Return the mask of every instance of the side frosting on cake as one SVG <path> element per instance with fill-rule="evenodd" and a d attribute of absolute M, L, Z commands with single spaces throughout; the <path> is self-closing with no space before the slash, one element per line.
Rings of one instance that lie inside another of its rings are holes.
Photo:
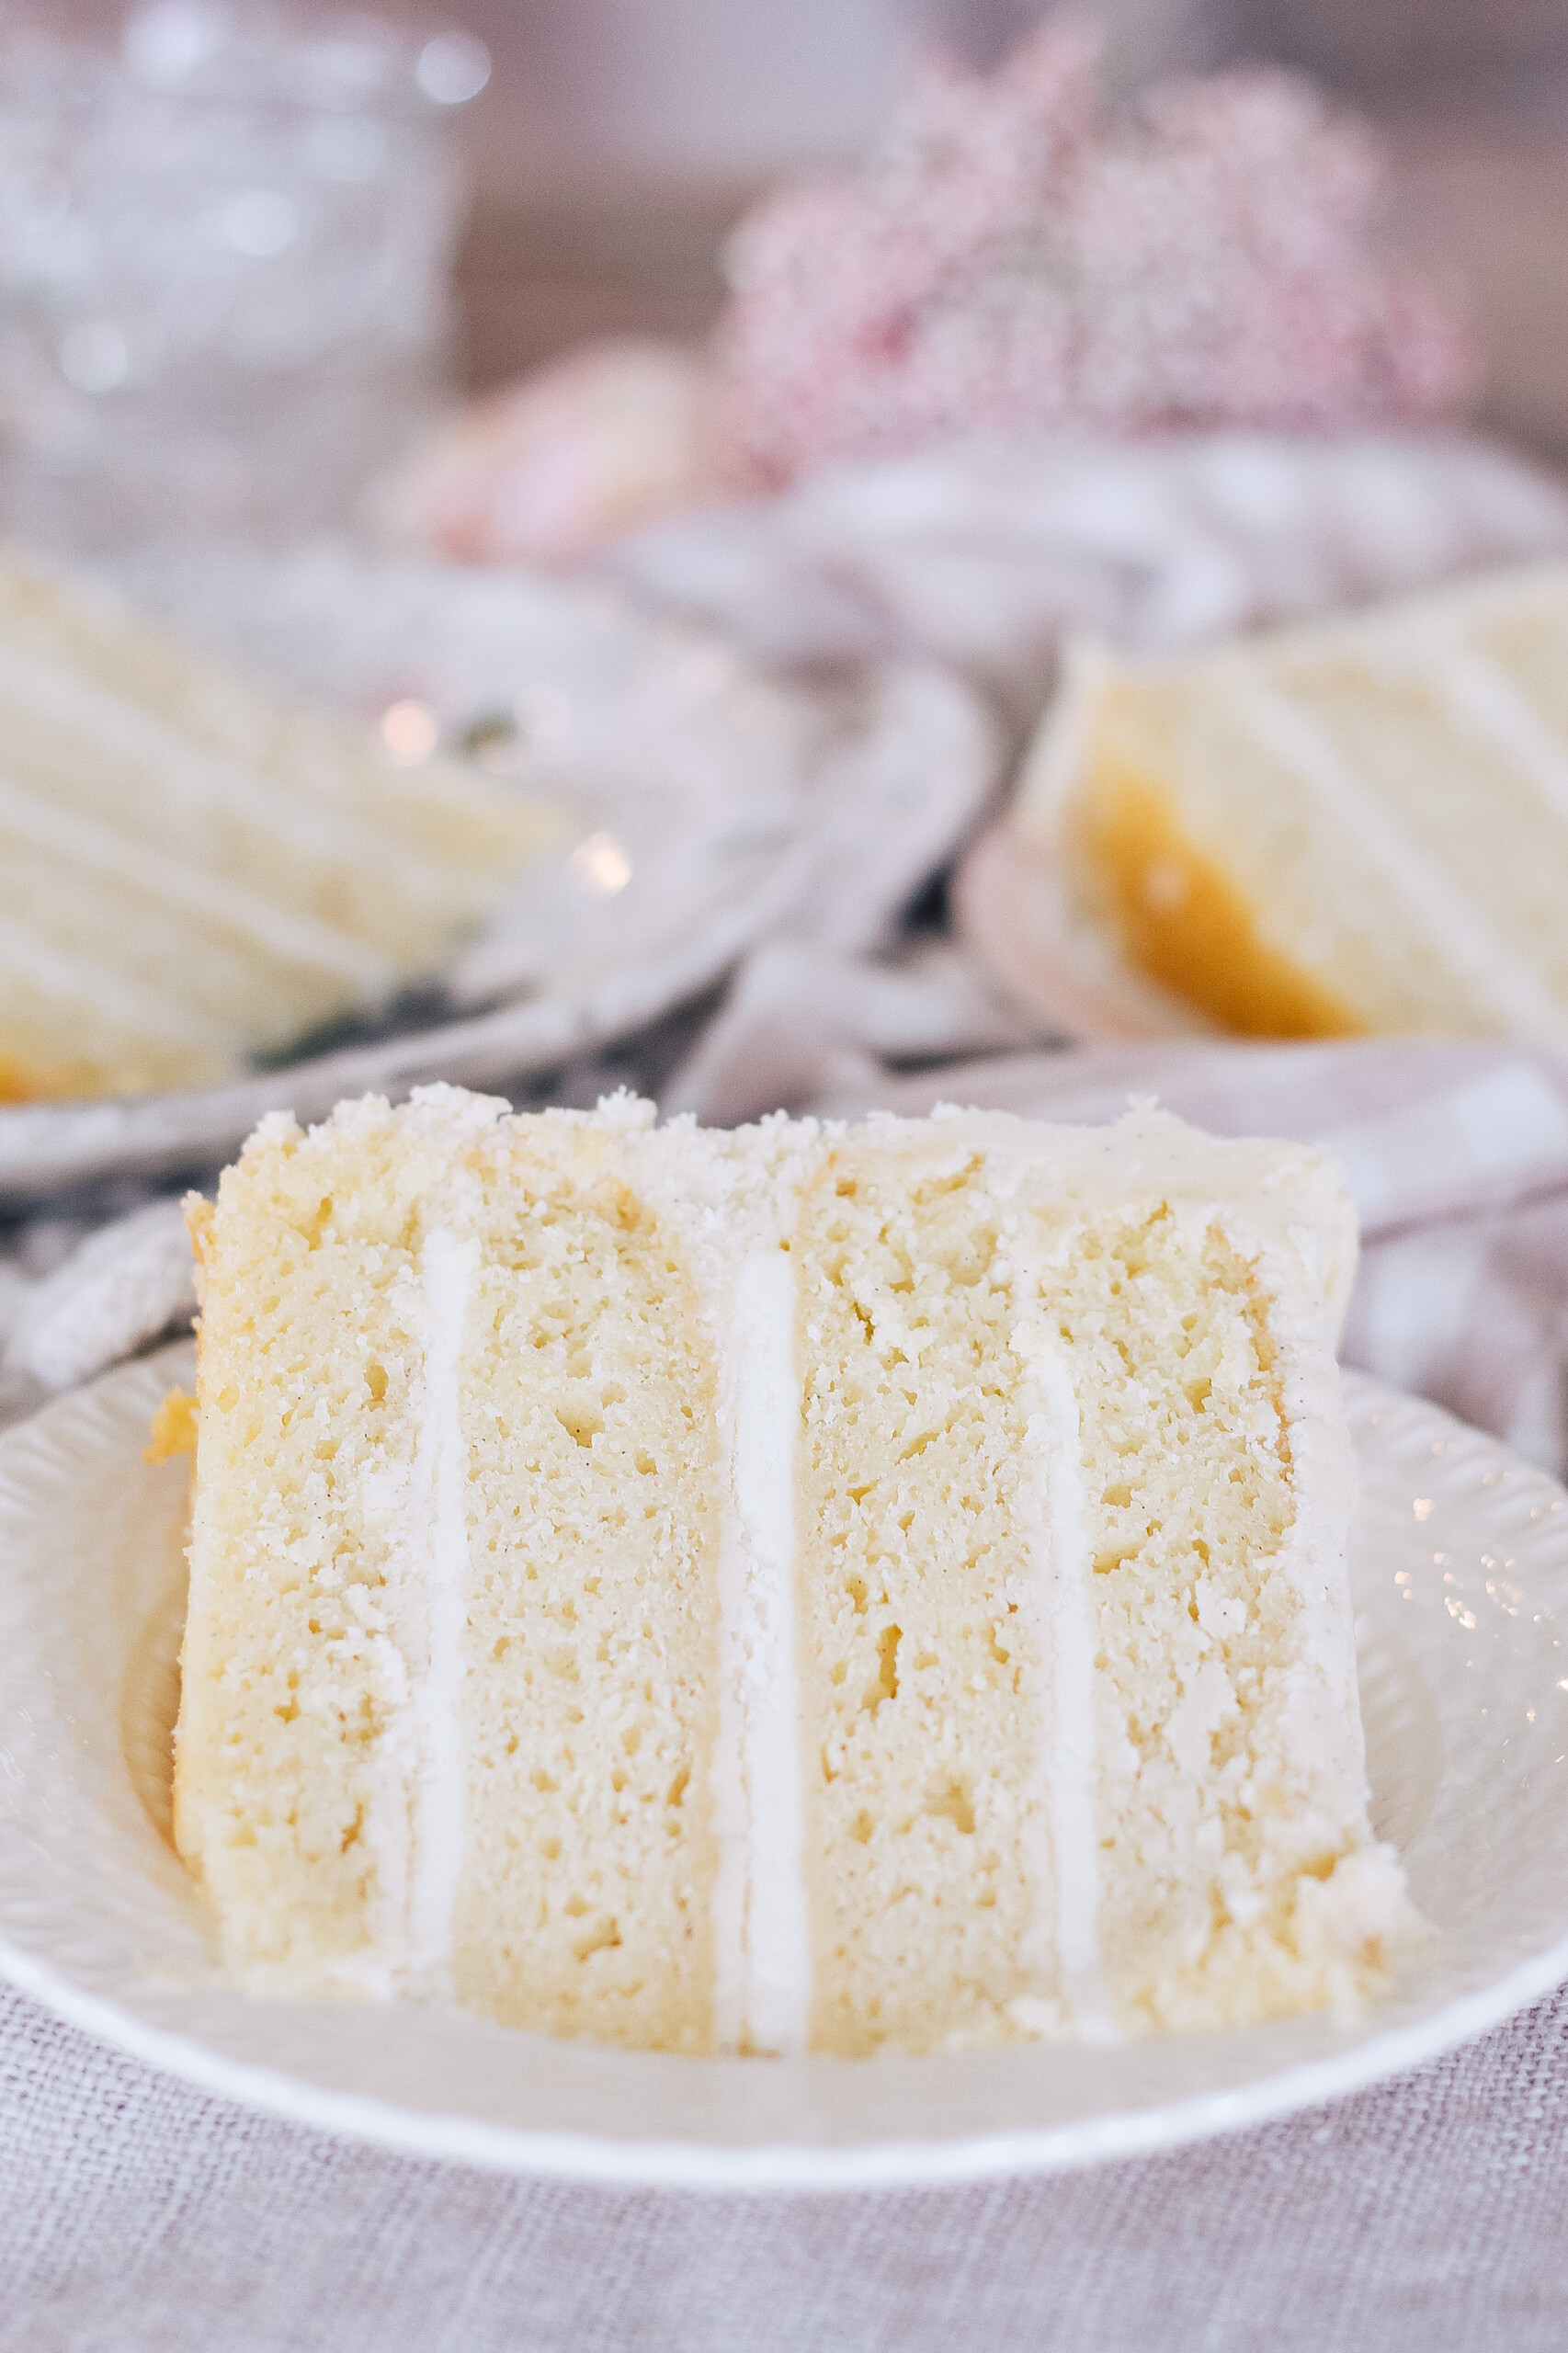
<path fill-rule="evenodd" d="M 176 1790 L 176 1841 L 220 1913 L 226 1965 L 257 1990 L 450 1998 L 512 2026 L 680 2052 L 923 2052 L 1028 2037 L 1220 2027 L 1364 1997 L 1411 1921 L 1396 1861 L 1369 1831 L 1345 1554 L 1352 1474 L 1333 1349 L 1355 1254 L 1353 1214 L 1328 1163 L 1294 1145 L 1213 1141 L 1155 1111 L 1089 1131 L 973 1114 L 709 1132 L 618 1097 L 597 1112 L 513 1116 L 497 1101 L 435 1087 L 398 1110 L 367 1098 L 307 1133 L 274 1116 L 191 1217 L 203 1281 L 198 1450 Z"/>
<path fill-rule="evenodd" d="M 1132 972 L 1225 1029 L 1263 1037 L 1417 1034 L 1507 1037 L 1562 1051 L 1568 1042 L 1568 567 L 1552 564 L 1193 654 L 1128 660 L 1082 647 L 1028 765 L 1014 821 L 1020 839 L 1065 887 L 1063 949 L 1076 919 L 1115 947 Z"/>

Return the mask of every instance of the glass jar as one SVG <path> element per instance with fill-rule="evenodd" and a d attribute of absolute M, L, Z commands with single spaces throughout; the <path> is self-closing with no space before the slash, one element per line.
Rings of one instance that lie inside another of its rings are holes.
<path fill-rule="evenodd" d="M 264 541 L 293 538 L 344 517 L 367 478 L 425 423 L 448 389 L 453 256 L 466 195 L 449 119 L 489 76 L 484 45 L 460 32 L 415 35 L 374 17 L 210 0 L 155 0 L 125 15 L 117 45 L 60 36 L 44 13 L 7 18 L 0 65 L 0 529 L 80 553 L 113 550 L 149 537 L 240 533 Z"/>

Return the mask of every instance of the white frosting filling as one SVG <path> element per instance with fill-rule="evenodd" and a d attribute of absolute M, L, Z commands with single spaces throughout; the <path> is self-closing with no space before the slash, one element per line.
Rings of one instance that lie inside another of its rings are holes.
<path fill-rule="evenodd" d="M 461 1859 L 466 1804 L 464 1759 L 459 1710 L 464 1631 L 467 1554 L 464 1462 L 459 1412 L 458 1371 L 464 1320 L 477 1269 L 478 1245 L 438 1226 L 426 1236 L 422 1252 L 426 1403 L 415 1460 L 414 1494 L 427 1533 L 424 1567 L 427 1614 L 425 1672 L 413 1677 L 415 1752 L 408 1796 L 411 1853 L 407 1885 L 405 1971 L 409 1991 L 433 1996 L 449 1995 L 454 1902 Z"/>
<path fill-rule="evenodd" d="M 796 2055 L 805 2050 L 811 1974 L 802 1857 L 802 1820 L 794 1632 L 794 1462 L 800 1404 L 794 1354 L 795 1282 L 792 1258 L 778 1246 L 752 1250 L 742 1262 L 733 1293 L 722 1382 L 729 1432 L 731 1510 L 722 1547 L 720 1569 L 721 1648 L 720 1718 L 713 1781 L 721 1857 L 715 1898 L 716 2038 L 719 2047 Z"/>
<path fill-rule="evenodd" d="M 1028 1465 L 1035 1480 L 1029 1551 L 1039 1596 L 1041 1638 L 1049 1665 L 1036 1782 L 1038 1817 L 1050 1825 L 1050 1857 L 1041 1859 L 1041 1889 L 1054 1885 L 1056 1959 L 1060 1998 L 1068 2022 L 1078 2035 L 1108 2039 L 1116 2033 L 1103 1989 L 1097 1928 L 1099 1881 L 1094 1808 L 1096 1746 L 1093 1719 L 1094 1640 L 1085 1589 L 1088 1563 L 1079 1410 L 1065 1360 L 1043 1323 L 1025 1321 L 1014 1332 L 1011 1346 L 1025 1366 Z M 1032 1295 L 1039 1284 L 1019 1284 Z"/>

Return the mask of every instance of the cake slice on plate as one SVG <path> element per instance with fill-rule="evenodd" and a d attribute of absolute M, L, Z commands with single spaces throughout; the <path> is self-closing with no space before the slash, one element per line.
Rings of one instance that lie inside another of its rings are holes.
<path fill-rule="evenodd" d="M 192 1217 L 203 1285 L 198 1448 L 176 1795 L 177 1844 L 219 1911 L 227 1964 L 256 1989 L 449 1997 L 514 2026 L 674 2052 L 919 2052 L 1046 2034 L 1221 2027 L 1360 1997 L 1375 1987 L 1409 1917 L 1397 1865 L 1369 1831 L 1345 1555 L 1352 1474 L 1333 1349 L 1354 1255 L 1353 1213 L 1327 1163 L 1295 1145 L 1216 1142 L 1150 1110 L 1105 1130 L 1052 1129 L 985 1114 L 705 1131 L 632 1101 L 516 1118 L 495 1100 L 434 1087 L 398 1110 L 368 1097 L 308 1133 L 275 1116 Z"/>
<path fill-rule="evenodd" d="M 1026 769 L 1010 835 L 1052 887 L 1032 903 L 1041 937 L 1003 949 L 1026 991 L 1030 969 L 1051 970 L 1069 1023 L 1088 1034 L 1210 1026 L 1261 1037 L 1419 1034 L 1506 1037 L 1562 1051 L 1568 1041 L 1568 569 L 1551 565 L 1191 654 L 1125 660 L 1080 647 Z M 965 893 L 968 929 L 981 938 L 984 903 L 976 875 Z"/>
<path fill-rule="evenodd" d="M 402 768 L 384 763 L 350 723 L 282 702 L 124 613 L 108 599 L 7 557 L 0 573 L 0 1102 L 214 1085 L 335 1018 L 373 1010 L 412 983 L 436 976 L 457 945 L 491 915 L 547 831 L 539 813 L 493 781 L 437 759 Z"/>

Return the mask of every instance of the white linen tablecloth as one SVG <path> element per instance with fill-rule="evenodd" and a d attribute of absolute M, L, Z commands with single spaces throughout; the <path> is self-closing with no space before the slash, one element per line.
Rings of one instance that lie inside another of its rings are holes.
<path fill-rule="evenodd" d="M 1568 1995 L 1406 2078 L 1280 2123 L 1153 2157 L 1046 2178 L 895 2194 L 753 2199 L 538 2184 L 360 2149 L 208 2099 L 60 2026 L 21 1997 L 0 1990 L 0 2346 L 6 2353 L 1561 2353 L 1568 2334 Z"/>

